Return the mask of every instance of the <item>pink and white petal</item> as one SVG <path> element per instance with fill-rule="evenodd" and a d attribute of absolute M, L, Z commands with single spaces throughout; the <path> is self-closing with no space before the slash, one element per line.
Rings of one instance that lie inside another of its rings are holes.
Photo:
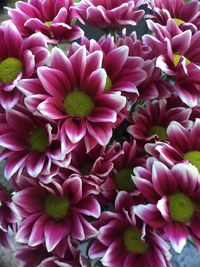
<path fill-rule="evenodd" d="M 156 161 L 153 163 L 152 174 L 152 179 L 153 185 L 158 194 L 162 195 L 161 196 L 176 192 L 177 184 L 176 179 L 171 171 L 162 163 L 158 161 Z"/>
<path fill-rule="evenodd" d="M 8 180 L 9 179 L 22 167 L 22 169 L 27 158 L 26 152 L 18 152 L 13 154 L 7 159 L 6 164 L 4 171 L 5 176 Z"/>
<path fill-rule="evenodd" d="M 46 247 L 48 252 L 51 252 L 61 241 L 69 232 L 69 228 L 66 223 L 66 221 L 56 221 L 52 219 L 49 219 L 46 223 L 44 229 L 44 235 Z"/>
<path fill-rule="evenodd" d="M 54 119 L 55 120 L 59 119 L 66 118 L 67 115 L 65 113 L 64 106 L 59 100 L 54 97 L 50 97 L 38 105 L 38 110 L 45 116 L 50 119 Z"/>
<path fill-rule="evenodd" d="M 59 70 L 51 68 L 45 67 L 41 67 L 37 69 L 38 76 L 45 90 L 52 96 L 58 99 L 59 100 L 64 100 L 64 99 L 69 92 L 70 88 L 71 90 L 71 86 L 70 82 L 63 72 Z"/>
<path fill-rule="evenodd" d="M 27 158 L 26 165 L 27 170 L 28 174 L 32 177 L 37 177 L 41 172 L 44 166 L 45 160 L 45 156 L 44 154 L 40 155 L 42 154 L 35 152 L 30 152 Z"/>
<path fill-rule="evenodd" d="M 73 238 L 81 241 L 85 239 L 85 235 L 83 227 L 78 214 L 75 212 L 73 212 L 70 216 L 70 234 L 72 237 Z"/>
<path fill-rule="evenodd" d="M 35 78 L 31 78 L 33 79 L 21 79 L 18 83 L 17 87 L 25 96 L 39 94 L 45 94 L 46 92 L 43 87 L 39 79 Z"/>
<path fill-rule="evenodd" d="M 183 223 L 175 222 L 173 223 L 169 223 L 165 226 L 164 230 L 166 235 L 174 249 L 177 253 L 181 253 L 182 251 L 182 250 L 186 244 L 189 234 L 187 228 Z"/>
<path fill-rule="evenodd" d="M 96 70 L 100 69 L 102 67 L 103 53 L 102 51 L 94 51 L 94 52 L 88 55 L 86 59 L 86 63 L 85 74 L 84 72 L 85 77 L 87 77 L 93 72 Z"/>
<path fill-rule="evenodd" d="M 112 136 L 112 129 L 111 125 L 106 124 L 102 123 L 93 123 L 86 121 L 86 123 L 87 129 L 89 133 L 100 145 L 105 146 L 108 144 Z"/>
<path fill-rule="evenodd" d="M 94 240 L 94 241 L 89 249 L 88 253 L 89 257 L 93 259 L 98 258 L 99 258 L 103 257 L 107 249 L 107 247 L 106 247 L 100 242 L 98 241 L 100 240 Z"/>
<path fill-rule="evenodd" d="M 35 70 L 35 57 L 32 53 L 31 51 L 27 50 L 25 52 L 24 50 L 23 57 L 23 65 L 25 66 L 23 66 L 25 70 L 25 77 L 28 78 L 32 76 L 34 74 Z"/>
<path fill-rule="evenodd" d="M 65 130 L 66 134 L 71 142 L 74 144 L 78 143 L 84 136 L 86 132 L 86 128 L 85 121 L 82 119 L 77 119 L 77 120 L 72 118 L 68 118 L 64 123 Z"/>
<path fill-rule="evenodd" d="M 163 217 L 166 221 L 170 221 L 170 218 L 168 206 L 168 198 L 165 196 L 163 196 L 162 199 L 159 200 L 157 204 L 157 207 Z"/>
<path fill-rule="evenodd" d="M 70 58 L 71 63 L 73 67 L 74 74 L 76 78 L 77 86 L 80 87 L 84 77 L 84 75 L 86 64 L 86 48 L 85 46 L 81 46 Z M 76 63 L 79 62 L 79 64 Z"/>
<path fill-rule="evenodd" d="M 98 218 L 100 216 L 101 210 L 100 205 L 97 200 L 93 197 L 91 196 L 89 196 L 78 202 L 77 206 L 74 207 L 74 211 L 75 210 L 86 215 L 96 217 L 94 218 Z"/>
<path fill-rule="evenodd" d="M 159 228 L 164 226 L 166 223 L 166 222 L 162 216 L 160 212 L 156 206 L 157 205 L 148 204 L 144 205 L 140 204 L 142 205 L 137 205 L 134 209 L 135 214 L 139 217 L 146 223 L 151 226 L 155 228 Z"/>
<path fill-rule="evenodd" d="M 148 266 L 146 265 L 147 263 L 145 255 L 143 256 L 139 254 L 132 253 L 127 256 L 125 261 L 124 262 L 124 267 L 126 266 L 127 267 L 131 267 L 133 266 L 135 267 Z M 161 267 L 160 265 L 159 267 Z M 164 267 L 163 265 L 162 267 Z"/>
<path fill-rule="evenodd" d="M 32 247 L 38 246 L 44 242 L 44 230 L 45 224 L 48 218 L 48 216 L 46 215 L 44 215 L 39 218 L 38 219 L 34 224 L 32 229 L 31 234 L 28 241 L 28 245 Z"/>
<path fill-rule="evenodd" d="M 0 146 L 4 147 L 5 148 L 9 149 L 13 151 L 20 151 L 28 149 L 29 146 L 28 145 L 26 141 L 27 140 L 22 140 L 16 133 L 12 132 L 10 132 L 0 135 Z"/>
<path fill-rule="evenodd" d="M 92 122 L 108 122 L 115 123 L 117 119 L 117 115 L 115 111 L 110 108 L 104 107 L 96 107 L 92 112 L 92 113 L 86 118 Z"/>
<path fill-rule="evenodd" d="M 105 107 L 109 107 L 107 108 L 113 107 L 111 108 L 117 112 L 121 111 L 125 106 L 126 104 L 126 98 L 118 94 L 107 94 L 107 93 L 98 97 L 95 101 L 96 106 Z"/>

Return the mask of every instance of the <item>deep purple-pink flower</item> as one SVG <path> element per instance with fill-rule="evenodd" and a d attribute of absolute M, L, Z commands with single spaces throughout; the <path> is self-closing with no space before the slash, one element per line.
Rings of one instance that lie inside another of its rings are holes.
<path fill-rule="evenodd" d="M 34 32 L 41 32 L 45 36 L 46 36 L 49 43 L 57 43 L 62 40 L 70 42 L 81 37 L 83 34 L 82 30 L 76 25 L 74 25 L 73 20 L 75 19 L 73 10 L 70 8 L 74 5 L 72 0 L 43 0 L 45 1 L 37 0 L 29 0 L 27 4 L 19 0 L 16 4 L 16 8 L 8 8 L 8 13 L 11 18 L 12 22 L 16 25 L 23 37 L 31 36 Z"/>
<path fill-rule="evenodd" d="M 53 251 L 56 247 L 65 238 L 69 236 L 75 239 L 82 241 L 92 237 L 96 235 L 96 229 L 89 223 L 85 217 L 86 215 L 98 218 L 100 215 L 100 206 L 97 200 L 92 195 L 88 195 L 80 177 L 76 176 L 64 180 L 58 175 L 53 178 L 51 183 L 45 185 L 35 179 L 34 180 L 29 177 L 21 177 L 20 181 L 17 185 L 17 191 L 13 196 L 13 202 L 23 219 L 16 235 L 17 242 L 27 244 L 32 247 L 42 244 L 45 244 L 48 252 Z"/>
<path fill-rule="evenodd" d="M 185 245 L 188 238 L 191 236 L 195 243 L 198 250 L 200 250 L 199 244 L 200 234 L 199 220 L 200 218 L 199 212 L 200 204 L 200 176 L 197 168 L 188 163 L 179 163 L 170 168 L 157 160 L 150 158 L 147 162 L 146 168 L 140 167 L 136 167 L 134 170 L 135 175 L 133 178 L 135 184 L 145 197 L 149 204 L 135 206 L 134 213 L 151 226 L 160 229 L 161 233 L 164 233 L 165 238 L 170 241 L 176 252 L 180 253 Z"/>
<path fill-rule="evenodd" d="M 68 57 L 58 48 L 53 49 L 51 57 L 51 67 L 44 67 L 38 68 L 38 73 L 39 79 L 44 88 L 43 91 L 33 86 L 38 83 L 38 79 L 22 82 L 20 84 L 20 90 L 26 94 L 25 103 L 32 110 L 39 111 L 43 116 L 58 122 L 59 132 L 62 150 L 69 151 L 73 149 L 82 140 L 84 140 L 87 151 L 93 148 L 97 143 L 103 146 L 107 145 L 112 135 L 112 129 L 117 126 L 117 118 L 126 104 L 126 98 L 122 96 L 117 92 L 111 93 L 105 91 L 107 74 L 102 67 L 102 60 L 103 56 L 101 51 L 95 51 L 88 55 L 85 47 L 81 46 L 76 52 Z"/>
<path fill-rule="evenodd" d="M 3 24 L 0 28 L 0 105 L 5 109 L 9 109 L 13 107 L 19 100 L 21 94 L 19 90 L 16 88 L 20 79 L 25 78 L 29 78 L 35 74 L 37 68 L 45 64 L 49 55 L 49 51 L 47 49 L 47 45 L 42 35 L 38 33 L 34 34 L 25 40 L 22 38 L 17 28 L 12 22 L 8 21 Z"/>
<path fill-rule="evenodd" d="M 140 6 L 146 3 L 146 0 L 117 0 L 119 1 L 111 0 L 106 1 L 102 0 L 83 0 L 75 5 L 75 9 L 78 14 L 78 19 L 83 23 L 85 23 L 95 27 L 109 30 L 115 30 L 123 28 L 127 26 L 127 25 L 131 25 L 135 26 L 140 19 L 141 19 L 144 14 L 143 10 L 139 10 Z"/>

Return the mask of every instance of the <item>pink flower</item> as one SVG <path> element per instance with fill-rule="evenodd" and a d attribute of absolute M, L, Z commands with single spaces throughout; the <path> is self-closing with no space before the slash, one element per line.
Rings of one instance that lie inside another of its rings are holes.
<path fill-rule="evenodd" d="M 23 219 L 16 235 L 17 242 L 27 244 L 32 247 L 37 246 L 44 243 L 48 252 L 53 251 L 65 238 L 69 236 L 75 239 L 82 241 L 92 237 L 96 234 L 96 230 L 86 219 L 84 215 L 98 218 L 100 215 L 100 206 L 96 199 L 92 195 L 88 195 L 84 188 L 82 180 L 78 177 L 73 177 L 64 180 L 58 175 L 53 178 L 52 183 L 45 184 L 27 177 L 21 177 L 20 181 L 17 185 L 19 190 L 13 195 L 13 201 Z"/>
<path fill-rule="evenodd" d="M 136 140 L 128 142 L 126 141 L 121 145 L 118 143 L 114 143 L 108 147 L 105 153 L 108 159 L 108 154 L 112 158 L 112 162 L 113 166 L 110 172 L 104 179 L 100 186 L 101 194 L 96 197 L 100 200 L 99 201 L 107 204 L 112 202 L 116 198 L 117 192 L 121 191 L 125 191 L 130 192 L 140 201 L 141 200 L 140 193 L 134 185 L 133 180 L 132 182 L 131 176 L 133 173 L 133 167 L 144 164 L 145 159 L 136 143 Z"/>
<path fill-rule="evenodd" d="M 138 40 L 135 32 L 134 32 L 129 36 L 127 36 L 125 30 L 122 35 L 122 36 L 117 38 L 117 46 L 127 45 L 129 48 L 129 56 L 134 57 L 140 57 L 144 59 L 144 63 L 142 67 L 143 71 L 145 71 L 147 75 L 145 79 L 136 85 L 139 93 L 138 99 L 140 100 L 144 100 L 159 99 L 166 98 L 170 96 L 170 91 L 172 91 L 171 85 L 167 82 L 162 79 L 162 73 L 160 69 L 161 68 L 156 67 L 156 57 L 152 57 L 151 52 L 151 47 L 147 45 L 145 45 L 142 41 Z"/>
<path fill-rule="evenodd" d="M 157 101 L 151 101 L 146 102 L 146 107 L 138 106 L 135 113 L 134 111 L 132 117 L 132 121 L 133 119 L 132 125 L 128 126 L 127 131 L 135 138 L 142 141 L 152 141 L 157 139 L 164 140 L 168 140 L 167 129 L 168 126 L 171 121 L 177 121 L 186 126 L 190 125 L 189 118 L 192 111 L 188 108 L 177 106 L 171 107 L 170 98 L 168 103 L 165 99 Z"/>
<path fill-rule="evenodd" d="M 192 30 L 194 32 L 200 30 L 200 17 L 199 4 L 197 0 L 191 1 L 190 2 L 182 0 L 173 0 L 175 1 L 167 0 L 152 0 L 154 1 L 149 2 L 149 6 L 152 10 L 154 14 L 150 16 L 154 21 L 162 25 L 166 25 L 168 20 L 172 18 L 179 28 L 183 31 L 187 30 L 188 29 Z"/>
<path fill-rule="evenodd" d="M 15 208 L 13 204 L 9 198 L 6 192 L 2 186 L 0 186 L 0 244 L 5 247 L 8 248 L 14 247 L 13 246 L 13 241 L 12 236 L 11 234 L 15 231 L 16 227 L 16 225 L 20 217 Z"/>
<path fill-rule="evenodd" d="M 148 153 L 158 158 L 170 167 L 177 163 L 184 162 L 189 162 L 195 166 L 200 172 L 200 147 L 199 138 L 200 120 L 198 117 L 190 126 L 186 128 L 177 122 L 171 122 L 167 129 L 168 143 L 160 142 L 154 145 L 146 145 L 146 149 Z"/>
<path fill-rule="evenodd" d="M 97 143 L 104 146 L 109 142 L 112 135 L 112 129 L 116 127 L 117 118 L 126 104 L 126 99 L 118 93 L 103 92 L 106 85 L 106 73 L 102 66 L 102 60 L 103 56 L 101 51 L 96 51 L 90 54 L 86 55 L 86 49 L 83 45 L 73 54 L 68 57 L 58 48 L 53 48 L 51 61 L 52 63 L 51 68 L 45 67 L 38 68 L 38 75 L 44 89 L 40 91 L 35 85 L 39 82 L 37 79 L 20 83 L 20 87 L 23 92 L 28 95 L 25 99 L 26 105 L 33 110 L 38 111 L 48 119 L 52 119 L 58 122 L 59 132 L 61 142 L 62 150 L 68 152 L 75 148 L 80 141 L 84 140 L 87 151 L 91 150 Z"/>
<path fill-rule="evenodd" d="M 83 0 L 76 5 L 75 6 L 75 10 L 77 11 L 79 20 L 83 23 L 85 23 L 95 27 L 111 30 L 117 30 L 127 26 L 127 25 L 131 25 L 135 26 L 140 19 L 141 19 L 144 14 L 144 10 L 139 10 L 140 6 L 146 3 L 146 0 L 121 0 L 117 1 L 113 0 L 104 1 L 100 0 Z"/>
<path fill-rule="evenodd" d="M 71 8 L 73 5 L 73 0 L 46 0 L 42 1 L 38 0 L 29 0 L 27 4 L 19 0 L 16 4 L 16 9 L 8 8 L 8 13 L 11 18 L 12 22 L 16 25 L 23 37 L 31 36 L 34 32 L 40 32 L 47 37 L 48 42 L 52 43 L 56 43 L 64 39 L 69 42 L 81 37 L 83 33 L 81 29 L 73 23 L 74 18 L 74 13 Z"/>
<path fill-rule="evenodd" d="M 171 267 L 170 260 L 169 247 L 165 241 L 160 237 L 150 228 L 145 226 L 142 221 L 136 219 L 132 211 L 134 207 L 130 195 L 122 191 L 118 195 L 115 204 L 116 213 L 107 211 L 102 213 L 100 219 L 95 224 L 95 225 L 99 231 L 96 239 L 93 243 L 89 250 L 89 256 L 92 258 L 100 257 L 103 265 L 111 267 L 131 267 L 152 266 L 152 262 L 155 266 L 162 267 Z M 127 201 L 131 206 L 127 207 Z"/>
<path fill-rule="evenodd" d="M 2 116 L 0 124 L 1 125 L 0 136 L 0 145 L 5 148 L 1 153 L 1 159 L 8 158 L 6 162 L 5 173 L 6 178 L 10 179 L 13 175 L 17 173 L 19 178 L 22 171 L 26 169 L 29 175 L 36 178 L 40 174 L 46 176 L 51 176 L 58 171 L 59 167 L 66 167 L 69 165 L 71 158 L 69 153 L 68 155 L 61 153 L 61 143 L 56 137 L 56 127 L 55 123 L 53 123 L 40 116 L 33 116 L 24 106 L 17 104 L 14 109 L 8 110 L 6 111 L 5 116 Z"/>
<path fill-rule="evenodd" d="M 138 167 L 134 168 L 135 177 L 133 178 L 134 182 L 149 203 L 144 205 L 142 204 L 134 208 L 134 212 L 145 222 L 152 227 L 160 229 L 161 233 L 163 233 L 166 239 L 170 241 L 176 252 L 180 253 L 185 245 L 189 236 L 191 236 L 195 242 L 198 250 L 200 250 L 200 238 L 199 231 L 200 233 L 199 223 L 200 217 L 199 213 L 200 203 L 200 177 L 197 168 L 187 163 L 176 164 L 170 169 L 162 163 L 154 159 L 149 159 L 146 168 Z"/>
<path fill-rule="evenodd" d="M 33 35 L 25 40 L 23 40 L 18 30 L 14 24 L 8 21 L 3 24 L 0 28 L 0 93 L 0 105 L 5 109 L 9 109 L 13 107 L 18 101 L 21 94 L 16 88 L 20 79 L 25 78 L 30 78 L 35 72 L 37 67 L 44 65 L 48 57 L 49 53 L 47 49 L 47 45 L 43 37 L 38 33 Z"/>
<path fill-rule="evenodd" d="M 64 253 L 62 252 L 63 255 L 58 256 L 57 253 L 59 249 L 58 247 L 52 252 L 47 252 L 45 246 L 41 245 L 39 245 L 35 247 L 26 246 L 22 246 L 15 254 L 16 258 L 23 262 L 22 266 L 25 267 L 30 267 L 28 266 L 34 267 L 38 266 L 49 267 L 49 266 L 54 267 L 61 266 L 64 264 L 68 267 L 88 267 L 88 265 L 86 259 L 82 256 L 81 255 L 78 249 L 78 243 L 73 240 L 69 239 L 71 238 L 66 238 L 63 243 L 63 247 L 60 247 L 60 251 L 62 251 L 64 246 L 65 248 Z"/>
<path fill-rule="evenodd" d="M 152 49 L 152 53 L 157 57 L 157 66 L 164 72 L 172 78 L 176 79 L 175 86 L 178 95 L 182 101 L 191 107 L 195 106 L 198 103 L 200 95 L 200 77 L 199 73 L 200 59 L 198 50 L 200 39 L 200 33 L 198 30 L 193 36 L 191 31 L 189 30 L 182 32 L 178 27 L 173 20 L 168 20 L 167 26 L 165 27 L 155 23 L 151 21 L 148 21 L 148 25 L 150 29 L 154 32 L 154 36 L 146 35 L 143 38 L 144 43 L 149 45 Z"/>

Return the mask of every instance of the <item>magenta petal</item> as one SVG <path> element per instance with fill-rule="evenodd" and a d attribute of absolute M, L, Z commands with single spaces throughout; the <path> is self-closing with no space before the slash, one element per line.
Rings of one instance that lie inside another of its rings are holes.
<path fill-rule="evenodd" d="M 97 240 L 95 240 L 92 244 L 92 245 L 89 250 L 88 253 L 90 258 L 94 259 L 97 258 L 103 257 L 107 248 L 107 246 L 106 248 L 103 244 L 102 246 L 102 243 Z"/>
<path fill-rule="evenodd" d="M 84 240 L 85 238 L 84 230 L 81 222 L 79 217 L 77 213 L 73 213 L 70 218 L 71 227 L 70 231 L 70 235 L 71 233 L 72 238 L 80 240 Z"/>
<path fill-rule="evenodd" d="M 44 229 L 44 233 L 45 241 L 47 249 L 48 252 L 52 251 L 59 243 L 65 237 L 69 230 L 65 221 L 55 221 L 51 219 L 49 219 L 49 220 L 46 224 Z"/>
<path fill-rule="evenodd" d="M 86 122 L 87 124 L 87 128 L 89 133 L 100 145 L 105 146 L 107 145 L 110 140 L 112 136 L 112 130 L 111 126 L 107 125 L 108 124 L 98 123 L 92 123 Z"/>
<path fill-rule="evenodd" d="M 109 108 L 103 107 L 96 107 L 91 114 L 87 117 L 88 119 L 89 120 L 93 122 L 108 122 L 115 123 L 117 118 L 117 115 L 115 111 Z"/>
<path fill-rule="evenodd" d="M 78 204 L 74 209 L 75 210 L 79 211 L 79 212 L 89 216 L 94 216 L 92 217 L 98 218 L 100 215 L 101 211 L 100 206 L 98 202 L 95 198 L 91 196 L 87 196 L 89 197 L 85 198 L 81 201 Z"/>
<path fill-rule="evenodd" d="M 81 119 L 77 120 L 70 118 L 66 120 L 64 126 L 65 127 L 65 131 L 70 141 L 74 144 L 79 142 L 84 136 L 86 132 L 86 126 L 84 120 Z"/>
<path fill-rule="evenodd" d="M 64 196 L 66 196 L 71 203 L 76 203 L 80 201 L 82 197 L 82 180 L 77 176 L 66 180 L 63 184 L 62 189 L 63 187 L 63 192 Z"/>
<path fill-rule="evenodd" d="M 67 117 L 66 116 L 64 113 L 64 106 L 59 100 L 54 97 L 50 97 L 44 101 L 43 102 L 39 104 L 38 109 L 42 114 L 50 119 L 55 119 L 55 120 L 63 118 Z"/>
<path fill-rule="evenodd" d="M 177 253 L 181 253 L 181 252 L 183 248 L 186 244 L 187 239 L 189 235 L 187 228 L 184 224 L 180 223 L 170 223 L 165 226 L 165 232 L 171 243 L 174 249 Z"/>
<path fill-rule="evenodd" d="M 20 151 L 24 150 L 28 148 L 28 144 L 24 140 L 20 139 L 18 135 L 13 132 L 8 132 L 10 133 L 7 133 L 0 135 L 0 146 L 1 146 L 8 149 L 15 151 Z"/>
<path fill-rule="evenodd" d="M 29 246 L 36 246 L 43 243 L 44 241 L 44 230 L 45 224 L 47 220 L 48 216 L 46 215 L 41 216 L 35 223 L 34 223 L 30 237 L 28 243 Z"/>
<path fill-rule="evenodd" d="M 163 227 L 163 226 L 166 222 L 162 217 L 160 212 L 155 205 L 150 204 L 144 205 L 141 204 L 141 205 L 136 206 L 134 209 L 135 214 L 139 217 L 145 222 L 151 226 L 157 228 Z"/>
<path fill-rule="evenodd" d="M 12 155 L 7 159 L 6 166 L 4 172 L 6 178 L 8 179 L 12 178 L 10 177 L 15 174 L 19 169 L 20 168 L 24 165 L 25 162 L 27 157 L 26 153 L 22 152 L 18 152 L 20 153 L 16 153 Z"/>
<path fill-rule="evenodd" d="M 43 168 L 45 161 L 45 156 L 43 153 L 42 155 L 39 153 L 35 152 L 31 152 L 28 157 L 27 160 L 26 165 L 27 163 L 27 172 L 28 172 L 30 176 L 35 177 L 37 177 L 39 175 Z"/>

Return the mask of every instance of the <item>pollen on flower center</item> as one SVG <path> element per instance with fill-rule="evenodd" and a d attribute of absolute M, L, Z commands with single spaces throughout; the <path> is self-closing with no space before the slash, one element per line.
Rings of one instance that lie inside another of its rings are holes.
<path fill-rule="evenodd" d="M 111 89 L 112 85 L 112 81 L 111 80 L 107 75 L 105 87 L 104 90 L 104 92 L 109 91 L 107 90 Z"/>
<path fill-rule="evenodd" d="M 48 195 L 46 199 L 45 200 L 44 206 L 45 210 L 45 213 L 51 216 L 55 219 L 62 219 L 66 217 L 68 213 L 69 209 L 69 202 L 66 198 L 53 195 Z"/>
<path fill-rule="evenodd" d="M 149 132 L 149 135 L 155 135 L 155 134 L 159 136 L 160 139 L 164 141 L 167 140 L 167 133 L 165 128 L 161 126 L 155 126 L 151 127 L 151 128 Z"/>
<path fill-rule="evenodd" d="M 36 128 L 30 133 L 29 138 L 29 142 L 31 146 L 32 149 L 38 152 L 44 152 L 48 146 L 48 136 L 45 130 L 46 129 L 40 128 Z"/>
<path fill-rule="evenodd" d="M 131 178 L 131 174 L 134 172 L 130 169 L 122 169 L 118 171 L 114 178 L 116 184 L 116 188 L 120 191 L 123 190 L 127 191 L 131 191 L 134 190 L 135 186 Z"/>
<path fill-rule="evenodd" d="M 8 83 L 16 79 L 19 73 L 23 71 L 23 67 L 22 63 L 19 59 L 10 57 L 11 58 L 7 58 L 0 63 L 0 81 L 4 83 Z"/>
<path fill-rule="evenodd" d="M 187 223 L 189 222 L 195 211 L 195 205 L 191 199 L 186 195 L 184 193 L 178 192 L 174 194 L 168 196 L 169 204 L 169 213 L 172 220 L 173 221 Z"/>
<path fill-rule="evenodd" d="M 179 63 L 182 57 L 182 55 L 178 54 L 174 54 L 173 57 L 173 62 L 175 66 L 176 67 Z M 185 57 L 186 63 L 186 65 L 190 64 L 191 62 L 186 58 Z"/>
<path fill-rule="evenodd" d="M 46 26 L 49 27 L 53 24 L 52 23 L 51 21 L 48 21 L 44 22 L 45 27 Z"/>
<path fill-rule="evenodd" d="M 129 227 L 124 233 L 124 242 L 125 248 L 126 248 L 128 252 L 133 253 L 144 254 L 148 251 L 149 247 L 149 244 L 144 242 L 141 238 L 142 234 L 141 230 L 138 229 L 133 227 Z"/>
<path fill-rule="evenodd" d="M 95 106 L 95 105 L 90 96 L 85 93 L 81 91 L 74 91 L 67 95 L 64 101 L 65 110 L 70 116 L 75 117 L 79 116 L 80 117 L 85 117 L 89 115 L 93 110 Z"/>
<path fill-rule="evenodd" d="M 173 21 L 177 24 L 175 25 L 179 26 L 184 23 L 186 23 L 182 20 L 177 18 L 174 18 Z"/>
<path fill-rule="evenodd" d="M 191 151 L 186 153 L 185 152 L 184 159 L 185 159 L 190 161 L 192 165 L 193 164 L 200 172 L 200 151 Z"/>

